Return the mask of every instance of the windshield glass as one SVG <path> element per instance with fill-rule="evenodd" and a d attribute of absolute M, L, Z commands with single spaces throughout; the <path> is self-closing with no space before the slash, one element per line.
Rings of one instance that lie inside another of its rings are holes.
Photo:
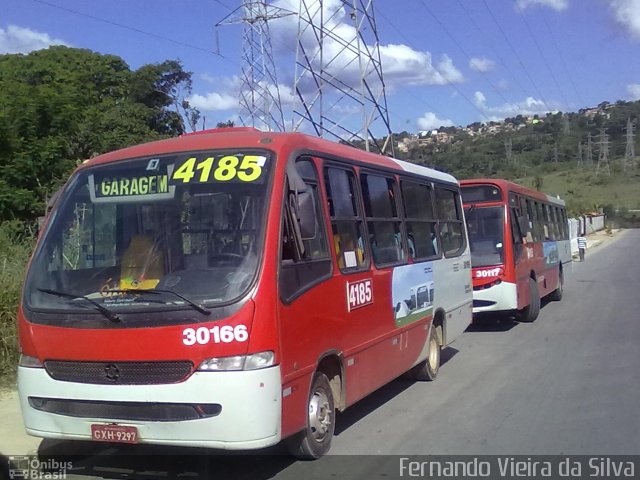
<path fill-rule="evenodd" d="M 473 267 L 479 267 L 496 265 L 504 263 L 504 247 L 503 243 L 504 237 L 504 207 L 500 206 L 494 207 L 466 207 L 465 212 Z"/>
<path fill-rule="evenodd" d="M 261 252 L 267 199 L 268 167 L 272 160 L 266 152 L 204 152 L 143 159 L 96 167 L 79 173 L 68 188 L 35 255 L 27 279 L 25 298 L 30 308 L 70 310 L 91 308 L 85 297 L 109 309 L 188 306 L 189 301 L 204 304 L 226 303 L 241 296 L 250 285 L 256 273 Z"/>

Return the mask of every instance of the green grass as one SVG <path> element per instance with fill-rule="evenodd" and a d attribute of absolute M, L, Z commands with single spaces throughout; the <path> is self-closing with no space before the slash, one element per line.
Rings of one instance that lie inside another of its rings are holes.
<path fill-rule="evenodd" d="M 396 318 L 396 327 L 400 327 L 423 319 L 431 315 L 433 311 L 432 307 L 425 309 L 425 310 L 410 314 L 404 317 Z"/>
<path fill-rule="evenodd" d="M 10 385 L 14 380 L 18 355 L 18 347 L 16 325 L 16 316 L 25 269 L 33 244 L 32 236 L 24 233 L 18 224 L 12 223 L 0 224 L 0 388 Z"/>
<path fill-rule="evenodd" d="M 541 191 L 550 195 L 558 195 L 566 201 L 568 209 L 574 214 L 586 213 L 608 205 L 616 209 L 640 209 L 640 167 L 634 172 L 625 174 L 617 169 L 609 176 L 601 173 L 596 177 L 594 168 L 580 170 L 576 169 L 551 173 L 540 175 L 543 181 Z M 532 176 L 524 178 L 517 179 L 516 182 L 529 187 L 533 187 L 536 178 Z"/>

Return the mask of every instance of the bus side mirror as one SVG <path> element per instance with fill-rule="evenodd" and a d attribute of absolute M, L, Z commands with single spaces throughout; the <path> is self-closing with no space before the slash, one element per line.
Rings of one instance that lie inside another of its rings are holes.
<path fill-rule="evenodd" d="M 313 195 L 310 191 L 298 193 L 297 197 L 298 207 L 298 217 L 300 232 L 300 234 L 303 240 L 309 240 L 315 238 L 317 233 L 316 230 L 317 225 L 316 216 L 316 211 L 313 199 Z"/>

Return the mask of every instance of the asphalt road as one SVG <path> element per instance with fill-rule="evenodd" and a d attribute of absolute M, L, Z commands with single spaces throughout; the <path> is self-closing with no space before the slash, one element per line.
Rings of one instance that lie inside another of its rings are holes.
<path fill-rule="evenodd" d="M 132 448 L 93 446 L 89 449 L 71 442 L 42 442 L 40 452 L 56 452 L 57 458 L 82 453 L 82 457 L 72 457 L 73 469 L 66 478 L 213 478 L 217 479 L 316 478 L 385 478 L 398 475 L 398 458 L 390 455 L 441 455 L 452 454 L 479 455 L 613 455 L 640 454 L 640 374 L 640 254 L 640 230 L 630 230 L 588 253 L 585 263 L 575 263 L 566 279 L 564 300 L 545 304 L 536 323 L 522 325 L 510 319 L 486 320 L 472 327 L 443 354 L 443 364 L 436 382 L 420 383 L 396 380 L 339 415 L 331 455 L 316 462 L 295 462 L 278 447 L 257 454 L 229 454 L 221 456 L 197 450 L 136 446 Z"/>

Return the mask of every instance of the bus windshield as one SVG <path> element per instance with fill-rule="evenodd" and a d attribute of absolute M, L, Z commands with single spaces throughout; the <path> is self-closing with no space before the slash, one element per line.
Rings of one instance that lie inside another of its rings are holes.
<path fill-rule="evenodd" d="M 467 225 L 470 244 L 472 263 L 473 267 L 480 267 L 496 265 L 504 263 L 504 206 L 480 207 L 473 206 L 465 208 L 465 214 Z"/>
<path fill-rule="evenodd" d="M 266 152 L 236 152 L 193 153 L 119 162 L 83 170 L 69 183 L 36 252 L 26 281 L 25 298 L 28 308 L 48 310 L 85 311 L 90 308 L 101 310 L 191 308 L 232 302 L 245 293 L 255 277 L 262 251 L 270 157 Z"/>

